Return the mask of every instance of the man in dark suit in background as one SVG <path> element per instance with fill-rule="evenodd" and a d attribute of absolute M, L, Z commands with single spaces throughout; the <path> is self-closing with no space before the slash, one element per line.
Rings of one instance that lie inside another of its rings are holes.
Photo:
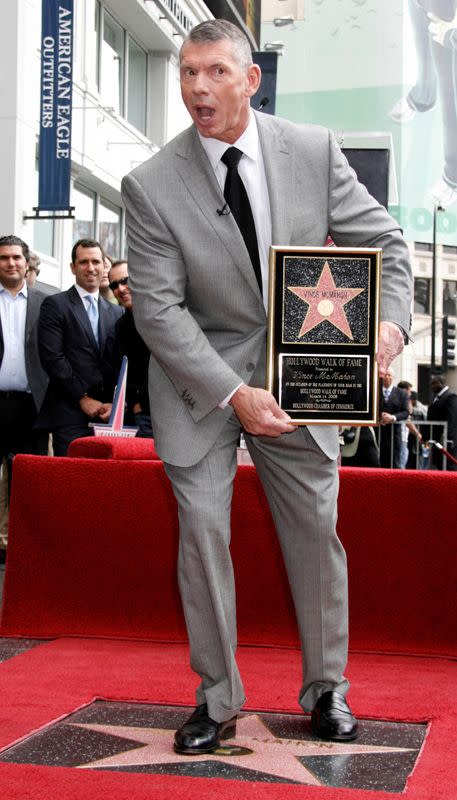
<path fill-rule="evenodd" d="M 447 387 L 445 376 L 441 375 L 432 375 L 431 386 L 434 396 L 432 401 L 428 408 L 427 419 L 433 421 L 440 421 L 447 422 L 447 441 L 441 440 L 440 442 L 447 451 L 457 460 L 457 395 Z M 434 447 L 432 454 L 432 463 L 435 469 L 443 469 L 443 455 L 441 451 Z M 449 471 L 457 471 L 457 464 L 450 459 L 446 457 L 446 469 Z M 434 426 L 431 432 L 431 438 L 438 441 L 443 437 L 438 435 L 439 428 Z"/>
<path fill-rule="evenodd" d="M 48 391 L 39 418 L 39 424 L 52 430 L 54 455 L 66 455 L 70 442 L 77 438 L 91 434 L 90 421 L 107 421 L 110 414 L 116 377 L 115 360 L 115 323 L 123 311 L 99 296 L 99 287 L 103 272 L 103 251 L 100 244 L 92 239 L 78 241 L 73 247 L 71 269 L 77 282 L 68 290 L 46 298 L 43 303 L 39 323 L 39 343 L 41 360 L 50 380 Z"/>
<path fill-rule="evenodd" d="M 0 462 L 9 456 L 19 453 L 46 454 L 47 450 L 47 434 L 36 432 L 33 427 L 44 398 L 49 379 L 41 365 L 38 349 L 37 333 L 39 312 L 45 295 L 37 290 L 27 286 L 25 278 L 30 254 L 28 245 L 18 237 L 12 235 L 0 237 Z"/>
<path fill-rule="evenodd" d="M 389 367 L 382 379 L 383 387 L 382 392 L 381 415 L 380 459 L 381 467 L 398 469 L 402 468 L 401 459 L 401 447 L 402 443 L 401 432 L 401 426 L 396 423 L 407 419 L 409 414 L 408 407 L 408 397 L 407 392 L 393 385 L 394 371 Z"/>

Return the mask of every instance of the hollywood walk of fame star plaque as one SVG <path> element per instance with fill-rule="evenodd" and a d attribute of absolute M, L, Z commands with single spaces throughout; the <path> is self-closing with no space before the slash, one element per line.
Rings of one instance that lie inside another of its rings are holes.
<path fill-rule="evenodd" d="M 188 717 L 191 709 L 143 703 L 96 700 L 91 703 L 0 749 L 0 768 L 8 764 L 38 765 L 118 773 L 119 777 L 126 773 L 141 773 L 151 777 L 150 798 L 155 797 L 153 777 L 175 776 L 209 781 L 199 790 L 202 797 L 214 797 L 219 790 L 212 790 L 208 783 L 214 779 L 273 785 L 327 787 L 367 790 L 374 792 L 403 794 L 409 776 L 417 763 L 427 732 L 427 725 L 359 719 L 359 734 L 356 742 L 331 742 L 321 740 L 313 735 L 309 718 L 301 714 L 242 712 L 238 718 L 235 738 L 225 741 L 213 753 L 187 756 L 174 753 L 173 745 L 174 732 Z M 114 788 L 110 796 L 117 796 Z"/>
<path fill-rule="evenodd" d="M 378 339 L 381 266 L 381 250 L 377 248 L 348 248 L 332 247 L 312 248 L 274 246 L 270 248 L 270 266 L 268 332 L 267 389 L 272 392 L 280 406 L 298 424 L 372 425 L 378 422 L 378 378 L 376 358 Z"/>

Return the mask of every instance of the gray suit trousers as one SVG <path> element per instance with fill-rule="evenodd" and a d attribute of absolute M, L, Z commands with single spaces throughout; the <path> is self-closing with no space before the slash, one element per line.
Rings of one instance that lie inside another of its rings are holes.
<path fill-rule="evenodd" d="M 284 557 L 295 607 L 302 647 L 303 681 L 298 700 L 305 711 L 311 710 L 319 696 L 328 689 L 336 689 L 344 695 L 349 685 L 343 674 L 347 659 L 347 579 L 346 556 L 335 530 L 338 487 L 337 464 L 324 455 L 305 427 L 277 438 L 244 435 L 268 500 Z M 245 699 L 243 686 L 235 658 L 237 643 L 235 589 L 230 550 L 230 516 L 233 482 L 237 466 L 236 455 L 239 425 L 234 415 L 229 420 L 213 447 L 199 463 L 188 468 L 165 464 L 178 504 L 180 528 L 178 578 L 190 644 L 191 667 L 202 679 L 197 691 L 197 704 L 207 703 L 210 717 L 219 722 L 227 720 L 239 711 Z"/>

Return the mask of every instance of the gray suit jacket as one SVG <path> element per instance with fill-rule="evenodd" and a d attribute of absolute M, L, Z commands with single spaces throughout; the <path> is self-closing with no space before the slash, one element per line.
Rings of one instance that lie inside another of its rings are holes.
<path fill-rule="evenodd" d="M 46 296 L 35 288 L 27 287 L 27 305 L 24 347 L 26 372 L 35 405 L 38 412 L 41 408 L 48 384 L 48 377 L 41 364 L 38 347 L 38 321 L 41 305 Z M 2 326 L 0 321 L 0 365 L 1 365 L 4 353 L 4 343 Z"/>
<path fill-rule="evenodd" d="M 169 463 L 187 467 L 199 461 L 209 450 L 233 409 L 220 410 L 219 403 L 242 381 L 249 383 L 254 373 L 262 375 L 266 346 L 266 314 L 246 247 L 233 216 L 216 214 L 225 201 L 193 125 L 123 180 L 123 196 L 127 213 L 129 276 L 136 326 L 151 351 L 150 370 L 151 415 L 158 454 Z M 329 130 L 313 126 L 299 126 L 268 115 L 256 114 L 268 182 L 272 219 L 273 245 L 323 246 L 329 233 L 340 246 L 373 246 L 383 248 L 382 318 L 398 323 L 409 331 L 411 282 L 408 252 L 396 223 L 358 182 Z M 321 448 L 332 459 L 338 454 L 337 430 L 332 426 L 311 426 L 310 431 Z"/>

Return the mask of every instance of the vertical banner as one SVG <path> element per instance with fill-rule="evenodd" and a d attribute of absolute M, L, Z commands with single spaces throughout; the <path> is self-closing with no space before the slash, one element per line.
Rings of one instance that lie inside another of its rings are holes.
<path fill-rule="evenodd" d="M 39 160 L 39 188 L 38 211 L 47 210 L 69 210 L 69 203 L 71 156 L 72 82 L 73 37 L 73 0 L 42 0 L 41 71 Z"/>

